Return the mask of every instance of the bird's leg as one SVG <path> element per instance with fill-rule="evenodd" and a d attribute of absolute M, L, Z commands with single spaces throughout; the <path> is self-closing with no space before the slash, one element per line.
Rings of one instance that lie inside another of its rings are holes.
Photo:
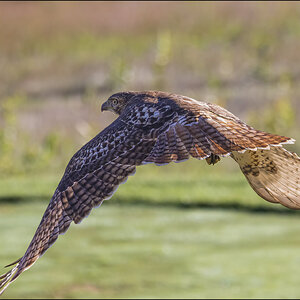
<path fill-rule="evenodd" d="M 219 156 L 212 153 L 211 154 L 208 158 L 206 158 L 207 163 L 210 165 L 212 164 L 213 165 L 220 161 L 220 157 Z"/>

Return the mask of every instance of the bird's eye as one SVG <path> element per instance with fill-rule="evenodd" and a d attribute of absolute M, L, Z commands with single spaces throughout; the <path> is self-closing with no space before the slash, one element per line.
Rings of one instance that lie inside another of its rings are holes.
<path fill-rule="evenodd" d="M 112 103 L 114 106 L 118 105 L 118 100 L 117 99 L 113 99 L 112 102 Z"/>

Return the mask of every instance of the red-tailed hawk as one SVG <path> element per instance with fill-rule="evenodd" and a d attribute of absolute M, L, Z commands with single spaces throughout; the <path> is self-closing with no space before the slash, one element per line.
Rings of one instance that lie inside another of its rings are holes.
<path fill-rule="evenodd" d="M 9 266 L 16 266 L 0 278 L 0 287 L 2 291 L 24 271 L 31 267 L 42 254 L 55 242 L 59 235 L 65 232 L 73 221 L 77 224 L 91 212 L 92 208 L 100 206 L 103 201 L 110 198 L 120 183 L 124 182 L 128 176 L 134 174 L 137 166 L 148 163 L 154 163 L 159 165 L 186 160 L 191 156 L 198 159 L 206 159 L 209 164 L 214 164 L 222 157 L 231 156 L 239 165 L 251 186 L 259 196 L 270 202 L 279 203 L 293 209 L 300 209 L 300 159 L 296 154 L 283 149 L 282 144 L 294 143 L 293 139 L 256 130 L 243 122 L 227 110 L 216 105 L 197 101 L 184 96 L 154 91 L 144 92 L 123 92 L 112 95 L 102 106 L 102 110 L 109 110 L 119 115 L 116 120 L 80 149 L 72 158 L 67 166 L 64 174 L 45 212 L 33 238 L 24 256 Z"/>

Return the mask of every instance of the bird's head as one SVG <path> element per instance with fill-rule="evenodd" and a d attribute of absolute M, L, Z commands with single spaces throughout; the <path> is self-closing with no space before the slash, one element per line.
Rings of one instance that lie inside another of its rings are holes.
<path fill-rule="evenodd" d="M 118 115 L 120 115 L 129 102 L 130 102 L 131 98 L 137 94 L 136 92 L 122 92 L 114 94 L 108 98 L 108 100 L 103 103 L 101 107 L 101 111 L 110 111 Z"/>

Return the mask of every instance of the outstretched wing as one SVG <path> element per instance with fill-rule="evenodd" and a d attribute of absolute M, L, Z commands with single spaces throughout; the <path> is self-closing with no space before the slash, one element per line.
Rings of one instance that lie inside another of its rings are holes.
<path fill-rule="evenodd" d="M 187 159 L 191 156 L 198 159 L 202 159 L 207 158 L 213 154 L 220 156 L 229 156 L 233 151 L 243 152 L 247 150 L 267 149 L 272 145 L 277 145 L 295 142 L 290 138 L 271 134 L 254 129 L 225 109 L 215 105 L 196 101 L 189 98 L 183 97 L 184 102 L 178 102 L 182 105 L 178 105 L 177 111 L 184 109 L 185 113 L 178 113 L 176 118 L 173 118 L 168 128 L 158 136 L 157 141 L 149 156 L 144 160 L 147 162 L 153 162 L 159 165 L 174 161 L 178 162 Z"/>
<path fill-rule="evenodd" d="M 76 153 L 70 161 L 67 167 L 64 175 L 51 200 L 45 212 L 33 238 L 26 252 L 23 257 L 11 265 L 18 263 L 12 270 L 0 277 L 0 286 L 1 292 L 24 271 L 32 266 L 41 255 L 55 242 L 59 235 L 65 232 L 69 227 L 72 221 L 78 223 L 89 214 L 92 208 L 99 206 L 105 200 L 110 198 L 120 183 L 124 182 L 128 176 L 135 173 L 136 166 L 141 164 L 153 147 L 155 139 L 145 137 L 145 132 L 125 123 L 118 119 Z"/>

